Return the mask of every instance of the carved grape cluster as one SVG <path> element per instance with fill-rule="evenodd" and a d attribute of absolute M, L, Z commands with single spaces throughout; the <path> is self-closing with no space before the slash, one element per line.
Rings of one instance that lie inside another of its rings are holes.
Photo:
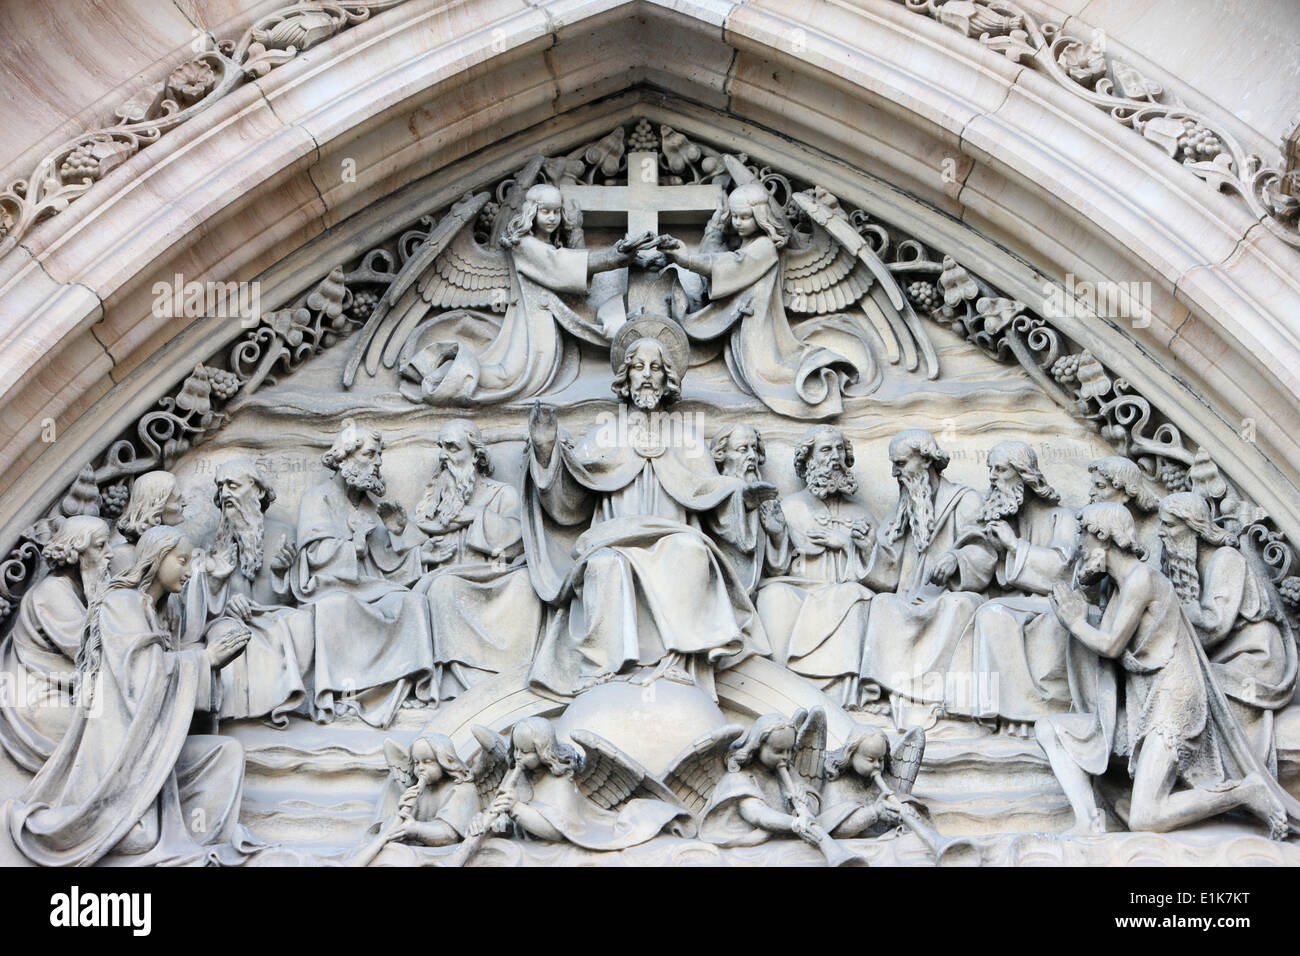
<path fill-rule="evenodd" d="M 1080 355 L 1076 354 L 1063 355 L 1056 359 L 1051 366 L 1051 375 L 1059 383 L 1063 385 L 1070 385 L 1078 382 L 1077 373 L 1080 362 Z"/>
<path fill-rule="evenodd" d="M 229 371 L 218 369 L 208 368 L 209 382 L 213 394 L 219 399 L 225 401 L 232 397 L 238 390 L 240 386 L 240 381 L 237 375 Z"/>
<path fill-rule="evenodd" d="M 83 145 L 73 150 L 64 160 L 59 169 L 61 176 L 65 182 L 93 181 L 98 176 L 99 162 L 87 146 Z"/>
<path fill-rule="evenodd" d="M 1289 605 L 1293 607 L 1300 607 L 1300 577 L 1294 576 L 1289 576 L 1280 582 L 1278 586 L 1279 592 L 1284 601 Z"/>
<path fill-rule="evenodd" d="M 129 496 L 129 491 L 126 483 L 122 481 L 106 487 L 100 494 L 99 510 L 102 518 L 114 518 L 120 515 L 126 506 Z"/>
<path fill-rule="evenodd" d="M 938 290 L 933 283 L 926 281 L 914 281 L 907 286 L 907 294 L 914 304 L 923 311 L 931 312 L 939 307 L 941 299 Z"/>
<path fill-rule="evenodd" d="M 378 302 L 378 296 L 374 291 L 362 290 L 353 292 L 350 313 L 355 320 L 364 322 L 369 318 Z"/>
<path fill-rule="evenodd" d="M 1162 484 L 1171 492 L 1178 492 L 1191 490 L 1191 483 L 1188 470 L 1172 463 L 1165 463 L 1160 469 L 1158 477 Z"/>
<path fill-rule="evenodd" d="M 628 147 L 630 151 L 641 151 L 651 152 L 659 150 L 659 139 L 653 127 L 647 119 L 641 119 L 638 123 L 628 139 Z"/>
<path fill-rule="evenodd" d="M 1183 119 L 1184 132 L 1177 139 L 1178 146 L 1184 159 L 1193 161 L 1212 159 L 1224 150 L 1222 143 L 1212 131 L 1190 119 Z"/>

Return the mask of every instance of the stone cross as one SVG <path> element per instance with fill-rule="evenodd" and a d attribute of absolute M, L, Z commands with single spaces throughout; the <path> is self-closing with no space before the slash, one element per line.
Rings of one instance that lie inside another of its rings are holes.
<path fill-rule="evenodd" d="M 628 154 L 628 186 L 561 185 L 560 190 L 565 201 L 575 201 L 583 213 L 584 225 L 597 227 L 616 226 L 626 217 L 626 232 L 634 236 L 648 231 L 656 234 L 660 233 L 660 216 L 668 224 L 706 222 L 726 198 L 724 189 L 716 184 L 682 185 L 659 185 L 658 153 L 634 151 Z M 633 269 L 627 276 L 627 308 L 632 313 L 639 311 L 662 312 L 668 282 L 642 269 Z"/>

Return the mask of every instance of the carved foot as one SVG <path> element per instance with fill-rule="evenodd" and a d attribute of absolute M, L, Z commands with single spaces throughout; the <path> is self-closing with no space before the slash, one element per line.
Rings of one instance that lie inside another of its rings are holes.
<path fill-rule="evenodd" d="M 1270 839 L 1279 842 L 1284 841 L 1288 838 L 1290 830 L 1288 816 L 1284 807 L 1274 794 L 1266 779 L 1258 772 L 1249 773 L 1239 786 L 1239 791 L 1244 803 L 1262 817 L 1268 826 Z"/>
<path fill-rule="evenodd" d="M 616 679 L 618 675 L 613 673 L 604 673 L 589 678 L 585 678 L 576 685 L 574 697 L 594 688 L 610 682 Z"/>
<path fill-rule="evenodd" d="M 1034 727 L 1032 722 L 1026 722 L 1004 721 L 1001 727 L 1001 732 L 1007 736 L 1023 739 L 1032 739 L 1034 735 Z"/>
<path fill-rule="evenodd" d="M 1087 820 L 1077 821 L 1074 826 L 1067 830 L 1064 835 L 1069 836 L 1089 836 L 1105 834 L 1107 831 L 1104 812 L 1095 809 Z"/>
<path fill-rule="evenodd" d="M 401 703 L 401 709 L 414 709 L 437 708 L 437 703 L 433 701 L 425 701 L 411 696 Z"/>

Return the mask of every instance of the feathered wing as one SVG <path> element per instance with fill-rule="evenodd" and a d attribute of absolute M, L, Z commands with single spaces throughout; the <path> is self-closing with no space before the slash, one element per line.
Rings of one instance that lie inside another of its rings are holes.
<path fill-rule="evenodd" d="M 889 753 L 882 775 L 889 786 L 898 796 L 906 796 L 911 793 L 923 759 L 926 740 L 924 729 L 914 726 L 896 742 Z"/>
<path fill-rule="evenodd" d="M 820 188 L 794 194 L 793 200 L 812 224 L 812 238 L 804 245 L 786 250 L 783 260 L 783 300 L 788 311 L 803 316 L 849 313 L 857 306 L 879 335 L 892 362 L 903 360 L 911 371 L 924 360 L 926 377 L 937 378 L 939 369 L 937 356 L 926 330 L 895 278 L 840 208 L 835 197 Z"/>
<path fill-rule="evenodd" d="M 389 769 L 389 779 L 395 783 L 401 790 L 407 789 L 417 781 L 412 761 L 408 750 L 397 741 L 391 738 L 386 738 L 383 744 L 384 757 Z"/>
<path fill-rule="evenodd" d="M 572 739 L 584 749 L 586 757 L 583 767 L 574 777 L 580 792 L 594 803 L 606 810 L 616 811 L 630 800 L 635 798 L 658 799 L 689 810 L 673 791 L 636 761 L 612 743 L 593 733 L 576 729 L 571 735 Z"/>
<path fill-rule="evenodd" d="M 507 739 L 484 725 L 475 724 L 470 728 L 481 748 L 471 759 L 468 766 L 483 805 L 489 804 L 496 795 L 508 770 L 510 759 L 510 746 Z"/>
<path fill-rule="evenodd" d="M 795 714 L 794 723 L 798 729 L 793 758 L 793 769 L 807 790 L 820 794 L 825 777 L 825 759 L 827 732 L 826 710 L 818 706 L 806 711 L 801 710 Z"/>
<path fill-rule="evenodd" d="M 697 816 L 703 812 L 716 786 L 726 773 L 726 756 L 731 747 L 746 731 L 741 724 L 727 724 L 701 736 L 674 760 L 672 768 L 665 774 L 664 783 L 689 810 Z"/>

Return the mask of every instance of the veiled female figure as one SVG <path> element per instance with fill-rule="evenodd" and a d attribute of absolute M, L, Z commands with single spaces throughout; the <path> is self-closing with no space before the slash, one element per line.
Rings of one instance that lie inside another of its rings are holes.
<path fill-rule="evenodd" d="M 191 543 L 178 529 L 159 525 L 140 535 L 131 566 L 111 581 L 102 597 L 91 604 L 87 639 L 78 658 L 78 711 L 58 748 L 9 812 L 12 840 L 27 857 L 40 865 L 89 865 L 103 860 L 134 865 L 238 863 L 253 846 L 237 822 L 243 780 L 243 750 L 237 741 L 210 736 L 188 736 L 194 711 L 213 709 L 220 684 L 214 673 L 241 653 L 250 636 L 238 624 L 209 634 L 208 646 L 181 647 L 159 620 L 167 596 L 179 592 L 190 576 Z"/>

